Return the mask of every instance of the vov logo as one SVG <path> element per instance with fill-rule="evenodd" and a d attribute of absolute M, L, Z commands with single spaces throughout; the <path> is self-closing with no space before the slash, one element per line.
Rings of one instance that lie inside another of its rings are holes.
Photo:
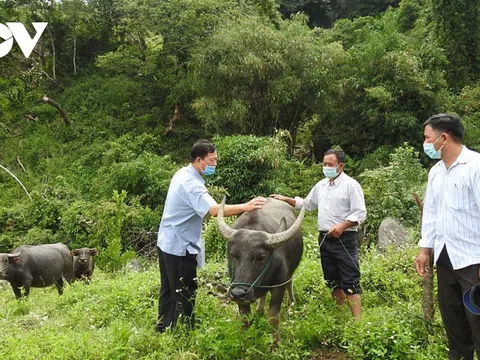
<path fill-rule="evenodd" d="M 10 22 L 5 25 L 0 23 L 0 39 L 6 40 L 0 43 L 0 58 L 5 56 L 12 50 L 14 38 L 15 39 L 26 58 L 28 59 L 48 24 L 47 22 L 34 22 L 32 24 L 36 31 L 36 34 L 33 39 L 30 36 L 24 25 L 19 22 Z"/>

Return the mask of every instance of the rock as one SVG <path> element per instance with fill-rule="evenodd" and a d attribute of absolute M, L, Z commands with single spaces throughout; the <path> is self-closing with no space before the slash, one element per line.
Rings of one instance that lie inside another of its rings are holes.
<path fill-rule="evenodd" d="M 140 272 L 145 270 L 145 267 L 140 258 L 134 258 L 127 263 L 126 267 L 129 271 L 136 272 Z"/>
<path fill-rule="evenodd" d="M 396 219 L 392 218 L 387 218 L 382 221 L 379 228 L 377 239 L 377 243 L 376 243 L 378 251 L 383 252 L 390 246 L 392 246 L 396 249 L 402 248 L 408 241 L 409 237 L 409 233 L 406 227 L 402 225 L 400 221 Z"/>

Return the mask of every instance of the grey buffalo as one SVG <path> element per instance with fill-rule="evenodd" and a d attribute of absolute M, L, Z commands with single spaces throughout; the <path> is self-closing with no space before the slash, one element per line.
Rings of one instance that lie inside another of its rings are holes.
<path fill-rule="evenodd" d="M 69 282 L 73 282 L 73 261 L 72 256 L 67 246 L 60 243 L 55 244 L 35 245 L 23 245 L 13 250 L 9 253 L 0 253 L 0 279 L 8 281 L 11 285 L 17 299 L 22 297 L 22 288 L 25 290 L 23 296 L 28 296 L 31 287 L 46 287 L 55 284 L 60 295 L 63 293 L 63 286 L 64 282 L 63 277 Z"/>
<path fill-rule="evenodd" d="M 90 280 L 94 270 L 95 260 L 94 256 L 98 253 L 96 249 L 92 248 L 82 248 L 80 249 L 76 249 L 71 252 L 73 256 L 73 267 L 74 275 L 76 279 L 84 279 L 88 281 Z"/>
<path fill-rule="evenodd" d="M 275 330 L 278 329 L 281 304 L 287 290 L 289 303 L 294 303 L 292 276 L 301 259 L 303 251 L 303 239 L 301 231 L 301 225 L 305 211 L 303 207 L 297 219 L 293 208 L 284 202 L 269 198 L 263 208 L 252 212 L 242 214 L 231 228 L 224 222 L 223 212 L 224 200 L 219 210 L 217 220 L 219 231 L 228 241 L 228 255 L 230 276 L 232 281 L 229 291 L 229 296 L 238 304 L 239 312 L 243 315 L 250 314 L 250 304 L 259 299 L 257 311 L 263 312 L 267 293 L 271 292 L 271 298 L 268 315 L 269 319 Z M 274 346 L 278 340 L 278 331 L 274 332 Z"/>

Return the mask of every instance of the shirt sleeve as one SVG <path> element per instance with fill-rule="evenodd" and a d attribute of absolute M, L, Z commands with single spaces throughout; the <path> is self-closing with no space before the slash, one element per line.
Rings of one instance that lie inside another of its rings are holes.
<path fill-rule="evenodd" d="M 211 196 L 208 192 L 207 188 L 205 186 L 197 185 L 193 185 L 184 187 L 184 189 L 188 198 L 189 203 L 197 214 L 202 218 L 207 214 L 212 206 L 218 204 Z"/>
<path fill-rule="evenodd" d="M 472 190 L 475 201 L 478 209 L 480 210 L 480 165 L 478 166 L 477 166 L 471 178 Z"/>
<path fill-rule="evenodd" d="M 423 209 L 422 222 L 421 239 L 418 244 L 420 247 L 427 248 L 433 248 L 435 243 L 436 231 L 435 227 L 436 219 L 435 206 L 435 199 L 434 197 L 432 179 L 433 181 L 432 171 L 434 168 L 430 171 L 424 202 Z"/>
<path fill-rule="evenodd" d="M 367 212 L 366 213 L 366 208 L 364 196 L 362 188 L 359 183 L 355 182 L 351 187 L 349 192 L 350 202 L 350 212 L 346 219 L 348 221 L 356 223 L 361 224 L 365 221 Z"/>
<path fill-rule="evenodd" d="M 295 197 L 295 208 L 297 209 L 301 209 L 304 204 L 307 211 L 310 211 L 318 209 L 318 188 L 319 184 L 317 183 L 311 190 L 305 199 L 304 199 L 300 197 Z"/>

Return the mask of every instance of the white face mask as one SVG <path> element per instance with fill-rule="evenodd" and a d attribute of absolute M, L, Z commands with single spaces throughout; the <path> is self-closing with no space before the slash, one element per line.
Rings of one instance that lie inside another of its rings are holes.
<path fill-rule="evenodd" d="M 438 151 L 436 151 L 434 145 L 443 134 L 442 134 L 432 143 L 424 143 L 423 146 L 425 154 L 431 158 L 432 159 L 440 159 L 441 157 L 441 151 L 445 144 L 444 143 Z"/>
<path fill-rule="evenodd" d="M 332 179 L 336 177 L 337 177 L 338 173 L 337 170 L 338 166 L 336 167 L 331 167 L 323 166 L 323 172 L 326 177 Z"/>

